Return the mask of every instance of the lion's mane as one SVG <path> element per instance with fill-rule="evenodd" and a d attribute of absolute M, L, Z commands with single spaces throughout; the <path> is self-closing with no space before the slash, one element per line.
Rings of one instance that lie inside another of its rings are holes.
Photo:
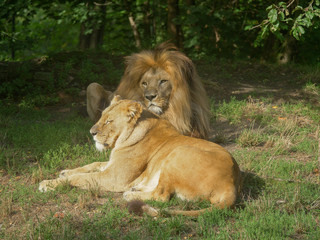
<path fill-rule="evenodd" d="M 168 109 L 161 116 L 170 121 L 177 130 L 183 134 L 193 134 L 193 132 L 198 132 L 202 138 L 207 138 L 209 130 L 209 107 L 207 95 L 193 63 L 188 57 L 178 50 L 171 43 L 165 43 L 160 45 L 153 50 L 146 50 L 126 57 L 126 67 L 125 72 L 115 93 L 122 96 L 123 98 L 139 100 L 143 100 L 143 94 L 139 85 L 141 77 L 151 68 L 160 68 L 168 73 L 171 77 L 170 81 L 173 87 L 170 96 Z"/>

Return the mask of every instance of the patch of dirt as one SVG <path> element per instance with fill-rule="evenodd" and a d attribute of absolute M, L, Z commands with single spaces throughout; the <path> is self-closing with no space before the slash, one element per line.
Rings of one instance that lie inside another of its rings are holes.
<path fill-rule="evenodd" d="M 87 217 L 91 218 L 96 214 L 102 212 L 97 207 L 104 205 L 111 200 L 113 206 L 121 209 L 125 209 L 127 204 L 123 199 L 121 193 L 107 193 L 99 197 L 91 197 L 84 202 L 82 202 L 79 198 L 75 204 L 67 194 L 58 194 L 58 196 L 44 203 L 40 202 L 38 203 L 34 202 L 31 207 L 27 204 L 21 205 L 16 200 L 13 204 L 11 214 L 6 217 L 6 221 L 2 222 L 0 219 L 0 226 L 5 229 L 8 236 L 11 235 L 21 234 L 21 240 L 29 232 L 34 232 L 34 226 L 30 226 L 30 222 L 37 226 L 39 223 L 47 221 L 51 218 L 55 218 L 62 219 L 70 215 L 79 225 L 81 228 L 83 220 Z M 34 191 L 38 191 L 37 186 L 36 184 Z"/>
<path fill-rule="evenodd" d="M 204 81 L 205 86 L 209 96 L 217 101 L 229 100 L 231 96 L 241 99 L 247 98 L 250 95 L 262 97 L 268 97 L 272 96 L 272 100 L 275 102 L 279 100 L 290 101 L 300 100 L 306 97 L 301 88 L 309 81 L 306 77 L 303 77 L 303 72 L 294 66 L 277 66 L 269 64 L 262 64 L 255 62 L 222 62 L 206 63 L 199 61 L 195 63 L 197 64 L 199 74 Z M 312 80 L 320 82 L 320 78 Z"/>

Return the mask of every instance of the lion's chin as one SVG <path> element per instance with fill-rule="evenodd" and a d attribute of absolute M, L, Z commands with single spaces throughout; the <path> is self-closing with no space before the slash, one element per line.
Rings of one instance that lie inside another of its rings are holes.
<path fill-rule="evenodd" d="M 154 113 L 158 115 L 161 115 L 163 113 L 162 108 L 159 107 L 154 105 L 150 105 L 148 108 L 148 110 L 149 110 Z"/>
<path fill-rule="evenodd" d="M 101 152 L 105 150 L 106 148 L 104 145 L 98 142 L 96 142 L 95 145 L 97 150 Z"/>

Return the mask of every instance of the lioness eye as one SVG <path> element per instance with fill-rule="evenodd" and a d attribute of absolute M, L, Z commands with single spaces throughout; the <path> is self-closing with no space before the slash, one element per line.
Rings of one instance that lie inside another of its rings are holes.
<path fill-rule="evenodd" d="M 160 80 L 159 85 L 161 85 L 169 81 L 164 79 L 162 80 Z"/>
<path fill-rule="evenodd" d="M 110 120 L 108 120 L 104 123 L 107 125 L 113 121 Z"/>
<path fill-rule="evenodd" d="M 145 88 L 147 86 L 147 82 L 142 82 L 142 84 Z"/>

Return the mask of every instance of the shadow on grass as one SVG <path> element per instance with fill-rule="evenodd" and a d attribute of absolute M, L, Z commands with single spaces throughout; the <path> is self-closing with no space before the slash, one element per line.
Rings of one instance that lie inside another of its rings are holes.
<path fill-rule="evenodd" d="M 264 179 L 261 178 L 255 174 L 251 172 L 245 171 L 246 172 L 241 172 L 242 182 L 242 186 L 239 200 L 238 204 L 240 207 L 244 207 L 245 205 L 244 203 L 258 198 L 261 193 L 265 188 L 266 184 Z"/>

